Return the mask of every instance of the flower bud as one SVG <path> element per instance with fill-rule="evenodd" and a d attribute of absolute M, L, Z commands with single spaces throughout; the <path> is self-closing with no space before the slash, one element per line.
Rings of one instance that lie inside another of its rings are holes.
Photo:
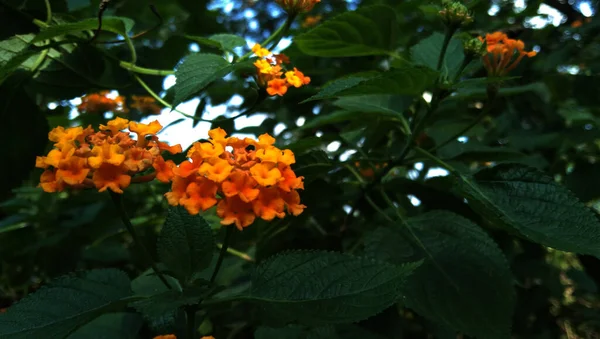
<path fill-rule="evenodd" d="M 486 48 L 484 42 L 483 43 L 480 39 L 474 38 L 470 39 L 463 42 L 463 46 L 464 50 L 466 56 L 472 59 L 486 55 Z"/>
<path fill-rule="evenodd" d="M 275 0 L 277 4 L 281 6 L 284 10 L 290 14 L 296 14 L 303 13 L 311 11 L 315 4 L 322 0 Z"/>
<path fill-rule="evenodd" d="M 470 24 L 474 19 L 471 14 L 468 10 L 466 6 L 459 2 L 455 1 L 447 0 L 443 0 L 442 3 L 443 9 L 439 13 L 443 21 L 446 26 L 451 27 L 458 28 L 458 27 Z"/>

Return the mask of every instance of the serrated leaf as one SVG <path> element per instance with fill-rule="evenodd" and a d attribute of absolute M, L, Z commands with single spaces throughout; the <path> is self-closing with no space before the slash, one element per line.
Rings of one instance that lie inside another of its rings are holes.
<path fill-rule="evenodd" d="M 293 251 L 274 256 L 258 266 L 252 276 L 252 287 L 246 300 L 256 303 L 268 320 L 274 323 L 298 323 L 317 326 L 329 324 L 354 322 L 368 318 L 382 311 L 396 302 L 401 293 L 402 287 L 408 275 L 417 267 L 418 263 L 396 266 L 385 263 L 339 253 L 319 251 Z"/>
<path fill-rule="evenodd" d="M 6 314 L 0 316 L 0 338 L 58 338 L 65 337 L 79 327 L 89 322 L 104 313 L 126 307 L 127 301 L 123 299 L 131 295 L 130 280 L 124 272 L 114 269 L 99 269 L 85 272 L 78 275 L 64 276 L 55 280 L 34 293 L 26 297 L 13 306 L 9 308 Z"/>
<path fill-rule="evenodd" d="M 444 35 L 436 32 L 412 47 L 410 51 L 412 59 L 416 64 L 420 64 L 428 67 L 433 70 L 437 70 L 438 61 L 444 40 Z M 441 67 L 440 72 L 449 78 L 453 78 L 459 70 L 464 60 L 464 53 L 461 41 L 457 39 L 451 39 L 448 45 Z"/>
<path fill-rule="evenodd" d="M 367 238 L 365 251 L 372 256 L 396 263 L 400 263 L 422 259 L 426 260 L 408 279 L 403 300 L 406 305 L 420 314 L 440 324 L 479 338 L 509 338 L 510 329 L 515 301 L 511 272 L 503 254 L 495 243 L 484 231 L 467 219 L 450 212 L 434 211 L 407 220 L 409 229 L 381 228 Z"/>
<path fill-rule="evenodd" d="M 555 182 L 553 178 L 538 170 L 527 166 L 506 164 L 482 170 L 472 178 L 463 176 L 454 185 L 454 192 L 467 199 L 469 204 L 475 211 L 495 224 L 516 232 L 528 240 L 564 251 L 600 256 L 600 223 L 595 214 L 580 201 L 566 188 Z"/>
<path fill-rule="evenodd" d="M 237 69 L 247 67 L 253 63 L 248 61 L 232 64 L 227 61 L 220 56 L 213 54 L 207 54 L 197 53 L 187 57 L 176 70 L 175 75 L 177 80 L 174 86 L 174 98 L 173 107 L 184 101 L 189 99 L 198 93 L 215 80 L 222 78 Z"/>
<path fill-rule="evenodd" d="M 296 157 L 296 164 L 292 165 L 292 168 L 295 172 L 297 176 L 305 176 L 305 182 L 309 182 L 315 179 L 321 175 L 326 174 L 333 166 L 332 162 L 324 151 L 319 150 L 317 151 L 313 151 L 300 155 Z"/>
<path fill-rule="evenodd" d="M 242 37 L 237 35 L 229 34 L 215 34 L 208 38 L 192 36 L 185 36 L 189 39 L 198 42 L 199 44 L 217 48 L 224 51 L 233 51 L 234 48 L 246 45 L 246 40 Z"/>
<path fill-rule="evenodd" d="M 361 73 L 334 80 L 328 83 L 315 95 L 303 102 L 348 96 L 357 96 L 373 94 L 406 95 L 418 95 L 422 94 L 424 90 L 432 85 L 437 75 L 437 73 L 426 68 L 406 66 L 408 67 L 396 68 L 386 72 L 377 72 Z"/>
<path fill-rule="evenodd" d="M 69 339 L 113 339 L 117 338 L 122 339 L 133 339 L 137 338 L 138 333 L 142 325 L 142 319 L 140 315 L 135 313 L 127 313 L 121 312 L 119 313 L 112 313 L 102 315 L 80 328 L 66 338 Z"/>
<path fill-rule="evenodd" d="M 205 268 L 209 266 L 212 260 L 215 244 L 211 229 L 204 219 L 198 215 L 191 215 L 182 207 L 172 207 L 168 209 L 168 214 L 161 232 L 158 243 L 158 253 L 160 259 L 176 277 L 182 281 L 190 281 L 195 274 L 199 273 Z"/>
<path fill-rule="evenodd" d="M 332 57 L 342 57 L 376 55 L 384 55 L 389 53 L 395 40 L 398 26 L 395 11 L 388 6 L 376 5 L 377 6 L 364 7 L 355 11 L 347 12 L 326 21 L 312 30 L 298 36 L 294 40 L 302 52 L 311 56 Z"/>
<path fill-rule="evenodd" d="M 148 319 L 155 319 L 175 311 L 181 306 L 197 304 L 201 300 L 206 297 L 210 289 L 207 281 L 206 284 L 202 286 L 185 287 L 183 291 L 173 290 L 166 291 L 131 303 L 130 306 L 134 308 L 141 313 Z"/>
<path fill-rule="evenodd" d="M 50 39 L 72 33 L 75 33 L 88 30 L 95 30 L 98 26 L 98 19 L 94 18 L 90 18 L 77 22 L 54 25 L 42 30 L 32 41 L 32 43 Z M 103 18 L 102 25 L 102 30 L 110 31 L 117 34 L 126 35 L 133 27 L 134 21 L 128 18 L 118 17 L 110 17 L 108 16 Z"/>

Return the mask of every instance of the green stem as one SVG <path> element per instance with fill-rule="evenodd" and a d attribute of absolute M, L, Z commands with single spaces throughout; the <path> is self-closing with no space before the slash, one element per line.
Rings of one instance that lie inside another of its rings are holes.
<path fill-rule="evenodd" d="M 252 262 L 256 261 L 249 255 L 248 254 L 241 251 L 236 250 L 230 247 L 228 248 L 227 249 L 227 253 L 228 253 L 235 256 L 240 258 L 243 260 L 251 262 Z M 217 248 L 221 249 L 223 248 L 223 244 L 218 243 L 217 246 Z"/>
<path fill-rule="evenodd" d="M 426 158 L 437 164 L 441 167 L 445 169 L 454 174 L 457 174 L 458 172 L 455 168 L 437 157 L 425 150 L 419 147 L 414 147 L 414 150 L 422 155 Z"/>
<path fill-rule="evenodd" d="M 109 191 L 110 195 L 120 217 L 122 221 L 131 235 L 134 241 L 140 250 L 142 254 L 152 268 L 155 273 L 166 287 L 169 289 L 173 289 L 155 263 L 150 254 L 143 244 L 140 238 L 130 220 L 124 207 L 122 195 L 111 191 Z"/>
<path fill-rule="evenodd" d="M 224 236 L 223 244 L 220 251 L 215 268 L 212 275 L 210 279 L 211 284 L 215 281 L 222 264 L 224 257 L 227 252 L 227 251 L 233 230 L 233 226 L 229 225 L 231 226 L 224 227 L 226 228 L 225 238 Z"/>
<path fill-rule="evenodd" d="M 171 70 L 161 70 L 146 68 L 134 65 L 134 64 L 129 62 L 121 61 L 120 66 L 125 69 L 129 70 L 136 73 L 148 75 L 165 76 L 174 74 L 175 72 Z"/>
<path fill-rule="evenodd" d="M 196 306 L 192 305 L 185 308 L 186 318 L 186 328 L 187 332 L 186 334 L 186 338 L 190 339 L 194 339 L 196 336 L 197 329 L 195 325 Z"/>
<path fill-rule="evenodd" d="M 278 38 L 277 43 L 279 42 L 285 33 L 289 29 L 295 18 L 295 15 L 289 15 L 284 24 L 282 25 L 266 39 L 259 44 L 266 49 L 266 45 L 270 43 L 275 39 Z M 254 52 L 250 51 L 249 52 L 240 57 L 237 62 L 243 61 L 249 58 Z"/>
<path fill-rule="evenodd" d="M 49 0 L 45 0 L 45 4 L 47 13 L 47 17 L 46 22 L 48 24 L 50 24 L 52 19 L 52 14 L 51 5 Z"/>
<path fill-rule="evenodd" d="M 436 69 L 439 71 L 441 70 L 450 41 L 456 30 L 457 29 L 450 28 L 446 28 L 446 32 L 438 60 L 437 67 Z"/>

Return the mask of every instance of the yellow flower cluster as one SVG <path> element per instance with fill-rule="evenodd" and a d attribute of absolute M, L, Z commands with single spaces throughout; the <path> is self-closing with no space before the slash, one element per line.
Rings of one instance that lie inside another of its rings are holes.
<path fill-rule="evenodd" d="M 298 88 L 304 85 L 309 84 L 311 79 L 294 67 L 292 71 L 283 72 L 282 65 L 290 62 L 288 57 L 283 54 L 272 54 L 269 50 L 262 48 L 260 44 L 255 44 L 252 49 L 255 55 L 261 58 L 254 63 L 257 69 L 257 77 L 259 86 L 267 88 L 268 94 L 272 96 L 276 95 L 283 96 L 291 86 Z"/>

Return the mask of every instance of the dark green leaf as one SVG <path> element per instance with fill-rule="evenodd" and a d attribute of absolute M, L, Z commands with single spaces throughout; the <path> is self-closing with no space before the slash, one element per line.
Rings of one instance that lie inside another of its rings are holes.
<path fill-rule="evenodd" d="M 419 264 L 414 263 L 401 266 L 397 266 L 339 253 L 328 252 L 294 251 L 277 255 L 260 264 L 252 276 L 252 286 L 248 300 L 257 304 L 262 312 L 275 323 L 283 323 L 296 322 L 308 325 L 318 325 L 355 322 L 368 318 L 382 311 L 396 302 L 402 291 L 402 287 L 407 277 Z"/>
<path fill-rule="evenodd" d="M 476 225 L 470 221 L 453 213 L 440 211 L 427 213 L 407 221 L 410 232 L 404 229 L 380 228 L 366 240 L 366 252 L 374 257 L 387 260 L 393 263 L 403 263 L 420 258 L 426 260 L 408 279 L 403 300 L 407 306 L 424 316 L 443 325 L 479 338 L 509 338 L 515 298 L 511 274 L 507 262 L 502 253 L 492 239 Z"/>
<path fill-rule="evenodd" d="M 493 168 L 482 170 L 472 178 L 463 177 L 455 183 L 454 191 L 468 200 L 469 205 L 477 212 L 493 223 L 513 231 L 530 240 L 559 250 L 600 256 L 600 224 L 596 215 L 574 196 L 569 190 L 555 182 L 553 178 L 536 169 L 520 165 L 500 165 Z"/>
<path fill-rule="evenodd" d="M 398 68 L 385 72 L 374 72 L 352 75 L 329 82 L 315 95 L 304 101 L 309 101 L 348 96 L 358 96 L 372 94 L 411 95 L 418 95 L 422 94 L 424 90 L 432 85 L 436 77 L 436 73 L 426 68 L 414 67 L 406 67 L 402 68 Z"/>
<path fill-rule="evenodd" d="M 317 178 L 318 176 L 326 174 L 333 166 L 332 162 L 324 151 L 319 150 L 317 151 L 313 151 L 300 155 L 296 157 L 296 164 L 292 165 L 292 168 L 298 176 L 305 176 L 305 182 L 309 182 Z"/>
<path fill-rule="evenodd" d="M 68 339 L 113 339 L 117 338 L 122 339 L 133 339 L 137 338 L 138 333 L 142 325 L 142 319 L 139 314 L 131 313 L 112 313 L 102 315 L 77 330 L 68 337 Z"/>
<path fill-rule="evenodd" d="M 131 303 L 130 306 L 134 308 L 141 313 L 148 319 L 155 319 L 175 311 L 180 307 L 187 305 L 192 305 L 196 304 L 207 296 L 210 290 L 207 284 L 203 286 L 195 286 L 186 288 L 182 291 L 175 290 L 171 290 L 137 301 Z"/>
<path fill-rule="evenodd" d="M 118 270 L 112 269 L 91 270 L 80 275 L 66 276 L 59 278 L 10 307 L 7 313 L 0 317 L 0 338 L 60 338 L 65 337 L 79 327 L 89 322 L 104 313 L 117 310 L 125 306 L 126 302 L 121 300 L 131 295 L 130 282 L 126 274 Z"/>
<path fill-rule="evenodd" d="M 160 260 L 174 273 L 176 277 L 183 281 L 189 281 L 192 277 L 210 265 L 215 247 L 214 239 L 212 235 L 212 230 L 201 216 L 197 215 L 191 215 L 182 207 L 173 207 L 169 209 L 167 218 L 161 232 L 158 244 L 158 252 Z"/>
<path fill-rule="evenodd" d="M 359 96 L 345 97 L 337 100 L 333 103 L 337 106 L 350 111 L 366 113 L 374 113 L 369 115 L 370 118 L 374 117 L 374 114 L 383 118 L 387 117 L 393 120 L 398 120 L 403 117 L 402 112 L 409 107 L 412 102 L 412 98 L 403 96 L 393 95 L 367 95 L 363 96 Z"/>
<path fill-rule="evenodd" d="M 173 106 L 175 106 L 182 102 L 191 98 L 202 90 L 212 82 L 225 76 L 237 69 L 248 66 L 249 61 L 232 64 L 227 61 L 220 56 L 213 54 L 207 54 L 197 53 L 187 57 L 177 69 L 175 75 L 177 79 L 176 83 L 173 87 L 175 92 Z"/>
<path fill-rule="evenodd" d="M 68 34 L 89 30 L 95 30 L 98 26 L 98 20 L 95 18 L 89 18 L 78 22 L 61 24 L 48 27 L 40 32 L 32 41 L 32 43 L 50 39 Z M 134 23 L 131 19 L 119 17 L 104 17 L 102 24 L 103 29 L 117 34 L 126 35 L 133 27 Z"/>
<path fill-rule="evenodd" d="M 342 57 L 376 55 L 384 55 L 390 53 L 392 45 L 395 41 L 398 26 L 395 12 L 391 7 L 380 5 L 361 8 L 351 12 L 347 12 L 327 21 L 308 32 L 295 37 L 295 41 L 301 51 L 308 55 L 326 57 Z"/>
<path fill-rule="evenodd" d="M 433 70 L 437 70 L 438 61 L 444 40 L 444 35 L 436 32 L 427 38 L 421 41 L 416 45 L 411 48 L 411 55 L 414 62 L 428 67 Z M 451 39 L 448 45 L 444 60 L 441 67 L 440 72 L 449 78 L 453 78 L 460 68 L 464 59 L 464 54 L 461 41 L 457 39 Z"/>

